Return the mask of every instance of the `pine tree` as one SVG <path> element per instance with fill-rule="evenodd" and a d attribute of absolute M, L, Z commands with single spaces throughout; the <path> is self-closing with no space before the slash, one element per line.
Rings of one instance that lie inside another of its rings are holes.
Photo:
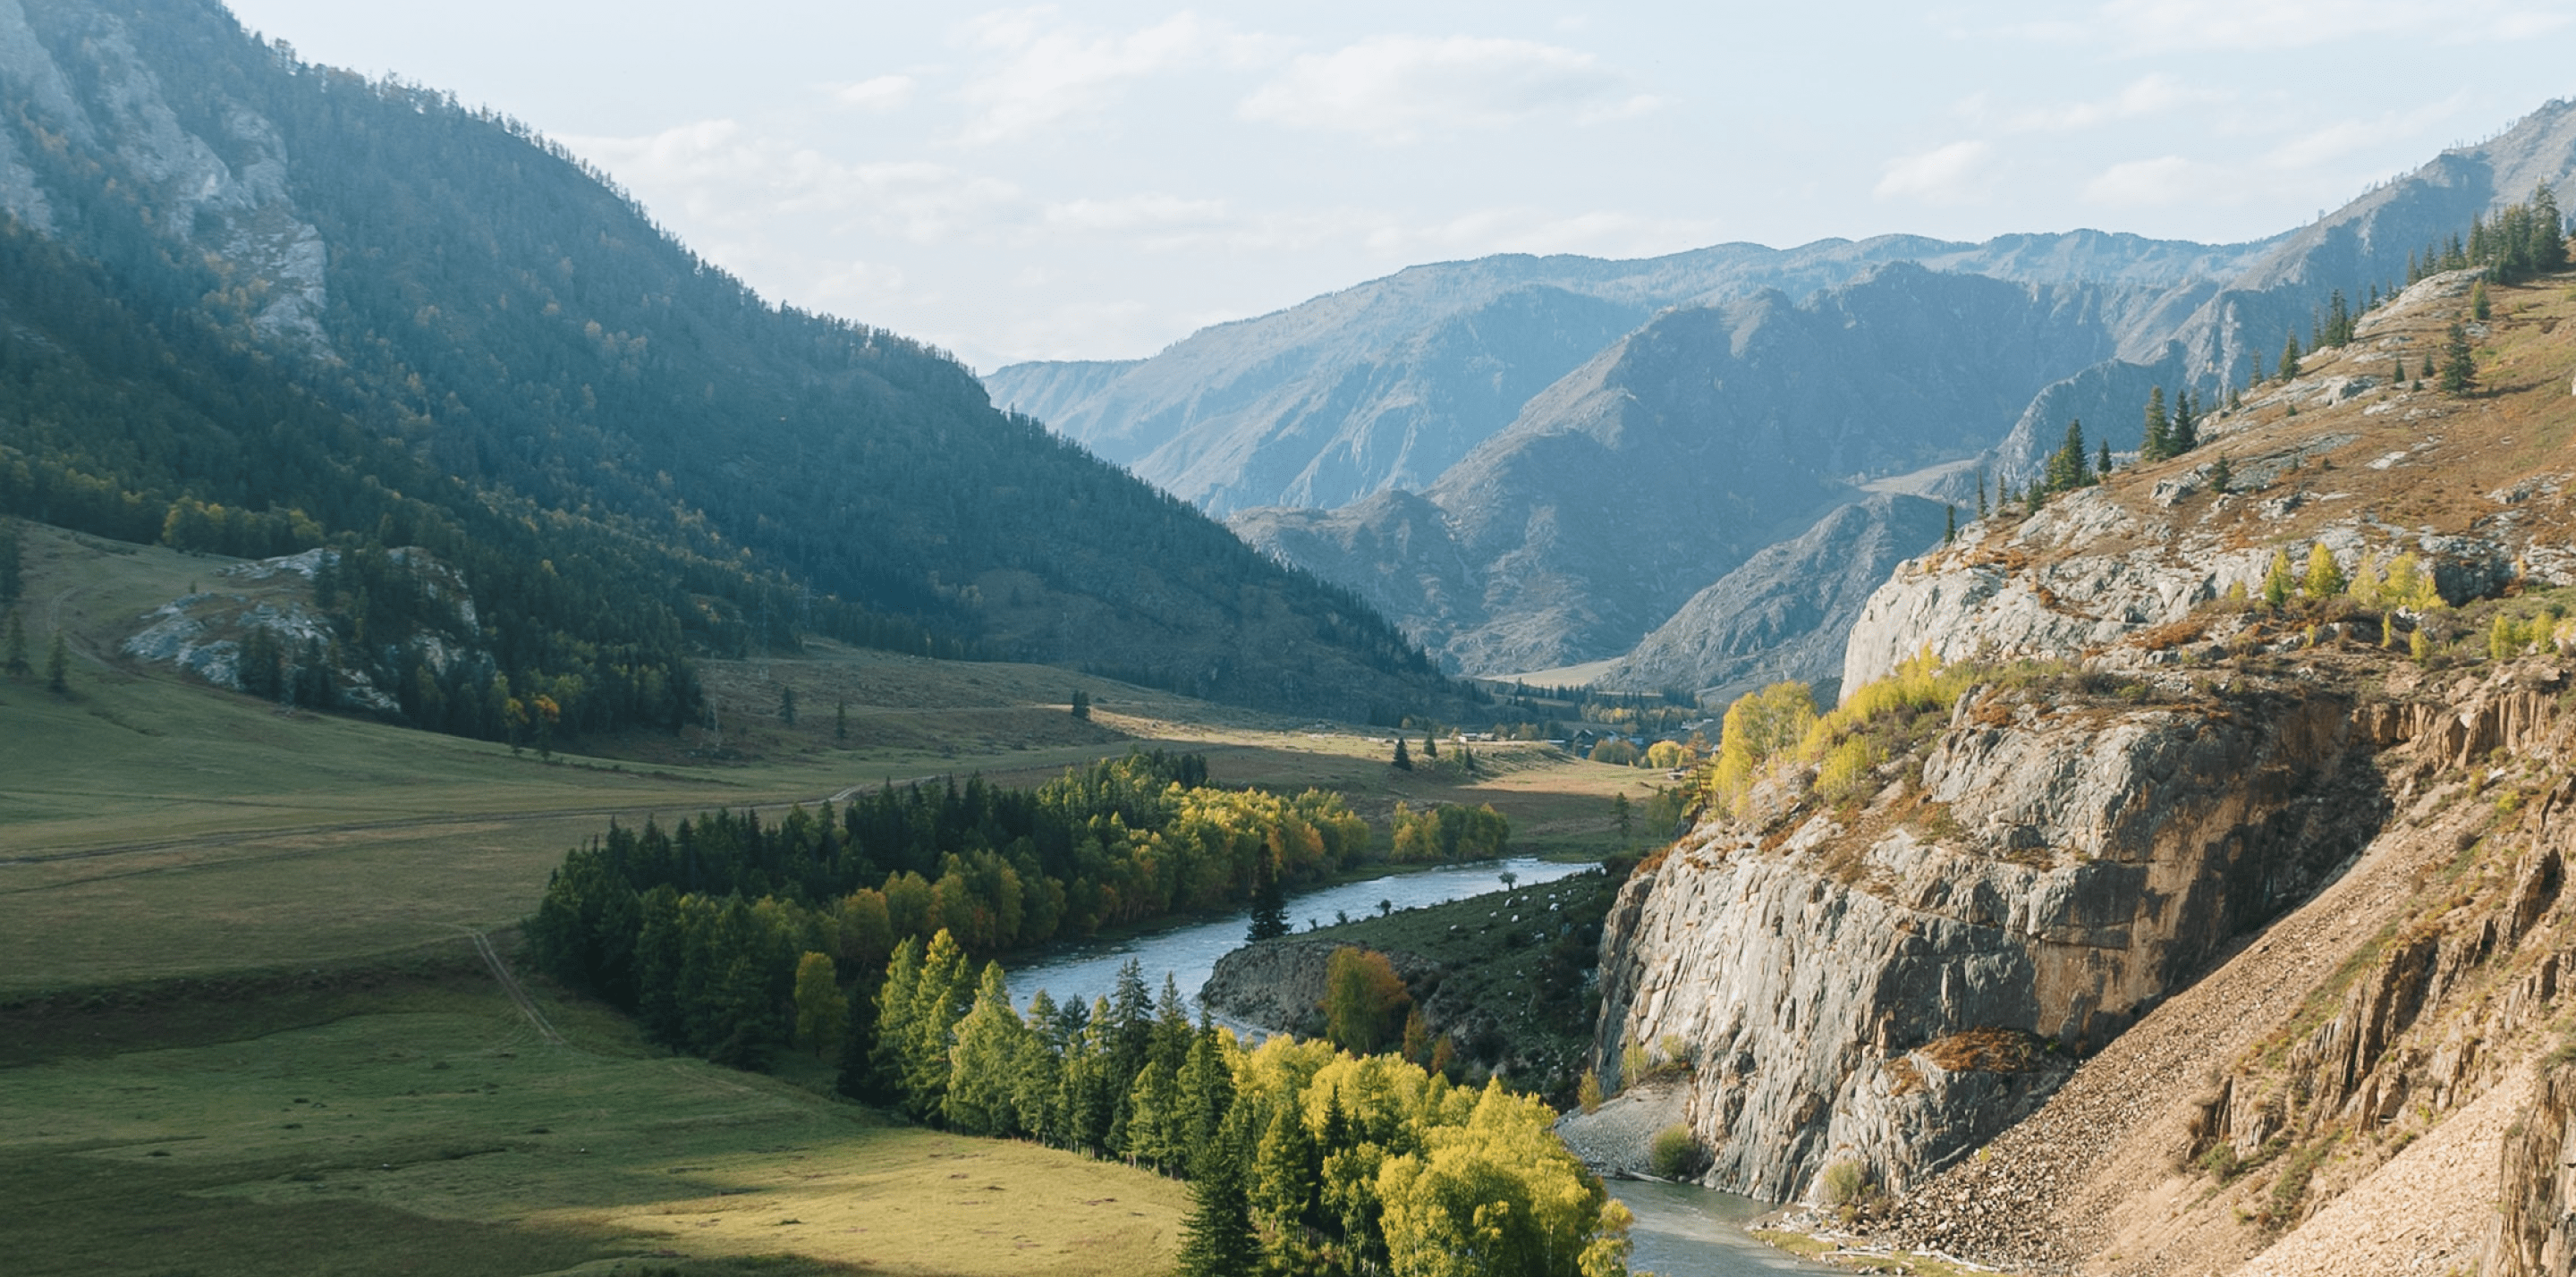
<path fill-rule="evenodd" d="M 2454 395 L 2465 395 L 2474 388 L 2474 372 L 2471 347 L 2463 325 L 2454 321 L 2447 330 L 2440 384 L 2443 392 Z"/>
<path fill-rule="evenodd" d="M 1251 919 L 1246 939 L 1255 942 L 1287 935 L 1291 929 L 1284 907 L 1284 897 L 1273 855 L 1265 848 L 1256 853 Z"/>
<path fill-rule="evenodd" d="M 1078 688 L 1071 693 L 1070 708 L 1070 716 L 1078 720 L 1089 720 L 1091 716 L 1091 698 L 1086 690 Z"/>
<path fill-rule="evenodd" d="M 1990 514 L 1987 492 L 1987 476 L 1981 467 L 1976 473 L 1977 518 L 1982 521 Z"/>
<path fill-rule="evenodd" d="M 2277 369 L 2277 377 L 2284 382 L 2294 379 L 2298 373 L 2301 354 L 2300 347 L 2296 336 L 2293 331 L 2285 337 L 2285 343 Z"/>
<path fill-rule="evenodd" d="M 47 665 L 47 681 L 49 690 L 58 695 L 68 695 L 68 654 L 66 641 L 60 630 L 55 630 L 50 647 Z"/>
<path fill-rule="evenodd" d="M 998 961 L 985 963 L 971 1007 L 957 1026 L 954 1046 L 949 1055 L 950 1073 L 940 1115 L 950 1128 L 973 1135 L 1011 1136 L 1025 1128 L 1014 1101 L 1017 1063 L 1027 1030 L 1009 1000 L 1003 969 Z"/>
<path fill-rule="evenodd" d="M 1943 540 L 1945 546 L 1955 544 L 1957 532 L 1956 509 L 1955 505 L 1945 505 L 1945 530 Z"/>
<path fill-rule="evenodd" d="M 2113 458 L 2106 437 L 2098 443 L 2098 457 L 2095 473 L 2100 476 L 2108 476 L 2113 468 Z"/>
<path fill-rule="evenodd" d="M 1426 727 L 1423 754 L 1423 758 L 1436 760 L 1438 756 L 1436 737 L 1433 729 Z"/>
<path fill-rule="evenodd" d="M 2201 413 L 2196 397 L 2188 388 L 2177 394 L 2173 416 L 2166 433 L 2167 455 L 2180 456 L 2195 450 L 2199 443 L 2197 431 Z"/>
<path fill-rule="evenodd" d="M 2483 321 L 2491 318 L 2491 304 L 2485 280 L 2481 279 L 2473 285 L 2471 296 L 2471 311 L 2473 319 Z"/>
<path fill-rule="evenodd" d="M 2232 468 L 2226 456 L 2222 453 L 2212 465 L 2209 477 L 2209 486 L 2213 492 L 2223 494 L 2228 492 L 2232 484 Z"/>
<path fill-rule="evenodd" d="M 2145 409 L 2140 459 L 2147 461 L 2159 461 L 2175 455 L 2168 438 L 2169 427 L 2163 387 L 2152 387 Z"/>
<path fill-rule="evenodd" d="M 2079 419 L 2071 419 L 2061 447 L 2048 461 L 2044 484 L 2049 492 L 2068 491 L 2088 485 L 2091 481 L 2088 469 L 2088 462 Z"/>
<path fill-rule="evenodd" d="M 1405 739 L 1399 734 L 1396 740 L 1392 763 L 1395 768 L 1408 771 L 1413 770 L 1413 764 Z"/>
<path fill-rule="evenodd" d="M 1244 1168 L 1233 1152 L 1215 1147 L 1213 1141 L 1200 1149 L 1188 1188 L 1192 1206 L 1185 1221 L 1179 1271 L 1184 1277 L 1247 1277 L 1255 1272 L 1261 1256 L 1250 1222 Z"/>

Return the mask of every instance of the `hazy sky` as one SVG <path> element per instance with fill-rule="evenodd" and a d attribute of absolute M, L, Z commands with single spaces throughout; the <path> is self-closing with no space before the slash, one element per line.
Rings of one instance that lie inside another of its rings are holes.
<path fill-rule="evenodd" d="M 2547 99 L 2576 92 L 2576 0 L 2113 0 L 2109 3 L 1797 4 L 1258 3 L 1190 9 L 1156 1 L 1012 8 L 771 0 L 457 0 L 393 6 L 332 0 L 234 0 L 242 20 L 315 61 L 414 79 L 518 116 L 605 167 L 687 242 L 772 296 L 947 345 L 979 369 L 1022 358 L 1142 357 L 1208 323 L 1265 312 L 1414 263 L 1512 251 L 1641 256 L 1742 239 L 1777 245 L 1899 231 L 1963 238 L 2088 226 L 2204 241 L 2251 239 L 2293 226 L 2452 145 L 2492 134 Z"/>

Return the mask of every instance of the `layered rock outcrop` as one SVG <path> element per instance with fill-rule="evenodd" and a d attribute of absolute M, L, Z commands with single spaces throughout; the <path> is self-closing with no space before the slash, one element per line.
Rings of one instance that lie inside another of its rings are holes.
<path fill-rule="evenodd" d="M 1710 1184 L 1774 1200 L 1800 1195 L 1835 1160 L 1863 1162 L 1876 1182 L 1901 1191 L 2034 1109 L 2070 1065 L 2204 970 L 2232 938 L 2310 894 L 2366 841 L 2387 808 L 2369 758 L 2378 741 L 2355 729 L 2351 703 L 2336 692 L 2293 683 L 2202 696 L 2179 678 L 2099 692 L 2072 678 L 1970 693 L 1923 752 L 1886 763 L 1868 803 L 1842 808 L 1794 792 L 1805 778 L 1788 776 L 1753 794 L 1754 818 L 1710 821 L 1628 885 L 1604 935 L 1599 1064 L 1614 1077 L 1624 1047 L 1678 1037 L 1694 1055 L 1690 1123 L 1713 1155 Z"/>

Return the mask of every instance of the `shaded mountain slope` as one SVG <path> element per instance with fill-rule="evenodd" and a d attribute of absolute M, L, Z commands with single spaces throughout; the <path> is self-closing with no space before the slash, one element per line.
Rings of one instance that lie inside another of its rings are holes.
<path fill-rule="evenodd" d="M 435 509 L 470 546 L 526 545 L 486 556 L 475 590 L 543 597 L 565 576 L 610 607 L 556 600 L 528 610 L 571 648 L 618 640 L 598 618 L 627 609 L 660 615 L 655 633 L 724 649 L 815 628 L 865 640 L 932 641 L 1099 669 L 1223 699 L 1349 712 L 1451 695 L 1398 635 L 1348 594 L 1267 561 L 1202 516 L 1020 417 L 994 411 L 978 381 L 948 356 L 884 331 L 771 306 L 669 238 L 620 192 L 511 121 L 461 109 L 443 94 L 300 64 L 203 0 L 0 0 L 0 205 L 13 213 L 22 261 L 52 264 L 0 277 L 0 303 L 29 375 L 0 379 L 0 464 L 29 476 L 8 493 L 13 509 L 118 535 L 158 532 L 161 510 L 185 498 L 318 521 L 301 539 L 413 539 L 419 517 L 384 523 L 385 492 Z M 147 386 L 189 404 L 139 424 L 104 407 Z M 86 493 L 120 492 L 112 530 Z"/>
<path fill-rule="evenodd" d="M 1458 670 L 1501 673 L 1548 668 L 1623 653 L 1697 592 L 1769 544 L 1796 535 L 1832 506 L 1855 497 L 1858 478 L 1904 472 L 1974 453 L 2004 428 L 2038 388 L 2108 357 L 2119 347 L 2127 290 L 2021 284 L 1897 263 L 1800 303 L 1775 290 L 1724 306 L 1669 310 L 1531 400 L 1511 427 L 1478 447 L 1424 495 L 1442 514 L 1438 534 L 1418 518 L 1406 538 L 1363 537 L 1343 527 L 1384 513 L 1378 506 L 1344 512 L 1249 510 L 1232 521 L 1248 540 L 1359 589 Z M 1357 568 L 1302 557 L 1304 546 L 1365 543 L 1407 557 L 1386 567 Z M 1386 587 L 1431 577 L 1456 583 L 1429 599 Z"/>
<path fill-rule="evenodd" d="M 1685 603 L 1596 682 L 1602 688 L 1630 691 L 1688 690 L 1713 707 L 1773 682 L 1791 680 L 1808 683 L 1829 703 L 1839 688 L 1846 636 L 1868 598 L 1898 564 L 1940 542 L 1946 518 L 1943 504 L 1910 495 L 1877 494 L 1837 508 L 1797 537 L 1769 545 Z"/>

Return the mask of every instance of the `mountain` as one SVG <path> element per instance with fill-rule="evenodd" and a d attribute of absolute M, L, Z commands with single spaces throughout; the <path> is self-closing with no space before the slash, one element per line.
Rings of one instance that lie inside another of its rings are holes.
<path fill-rule="evenodd" d="M 1342 713 L 1455 700 L 1421 655 L 1352 596 L 1252 552 L 1220 526 L 1037 425 L 992 407 L 982 386 L 951 357 L 889 332 L 771 305 L 679 244 L 600 176 L 519 125 L 431 90 L 308 65 L 252 36 L 209 0 L 0 0 L 0 421 L 0 510 L 109 535 L 256 556 L 330 544 L 363 559 L 414 545 L 464 575 L 487 629 L 468 661 L 430 676 L 553 688 L 584 727 L 679 722 L 689 711 L 688 654 L 791 642 L 802 629 L 900 648 L 1054 661 L 1238 702 Z M 341 639 L 363 648 L 364 617 L 341 616 Z"/>
<path fill-rule="evenodd" d="M 1339 512 L 1277 508 L 1239 512 L 1231 522 L 1251 542 L 1356 589 L 1455 669 L 1478 674 L 1545 669 L 1622 654 L 1699 591 L 1770 544 L 1797 535 L 1832 507 L 1862 495 L 1859 482 L 1945 463 L 1989 447 L 2040 388 L 2113 356 L 2152 306 L 2148 292 L 2113 286 L 2019 283 L 1895 262 L 1800 302 L 1775 289 L 1721 306 L 1669 309 L 1527 402 L 1514 422 L 1461 459 L 1413 503 L 1381 498 Z M 1375 565 L 1351 558 L 1361 547 L 1393 559 Z M 1383 522 L 1400 509 L 1406 514 L 1402 536 Z"/>
<path fill-rule="evenodd" d="M 1128 363 L 1026 363 L 985 375 L 996 401 L 1038 417 L 1102 455 L 1217 514 L 1260 504 L 1334 508 L 1394 487 L 1420 491 L 1479 444 L 1511 423 L 1531 397 L 1667 306 L 1724 303 L 1772 288 L 1800 298 L 1897 261 L 2027 283 L 2094 282 L 2136 289 L 2186 315 L 2207 295 L 2207 283 L 2240 272 L 2265 245 L 2212 246 L 2081 230 L 2063 235 L 2013 235 L 1975 245 L 1907 236 L 1824 240 L 1785 251 L 1740 242 L 1638 261 L 1511 255 L 1418 266 L 1262 317 L 1207 328 L 1147 360 Z"/>
<path fill-rule="evenodd" d="M 1705 704 L 1720 705 L 1775 681 L 1807 682 L 1829 703 L 1839 689 L 1846 639 L 1865 603 L 1899 563 L 1940 543 L 1948 514 L 1944 504 L 1912 495 L 1879 493 L 1837 508 L 1803 533 L 1764 548 L 1688 601 L 1594 682 L 1596 687 L 1628 691 L 1689 690 Z"/>
<path fill-rule="evenodd" d="M 2251 1274 L 2567 1273 L 2567 1170 L 2576 1152 L 2576 1063 L 2565 1048 L 2576 921 L 2568 873 L 2576 741 L 2565 610 L 2576 588 L 2576 518 L 2563 451 L 2576 340 L 2576 276 L 2561 259 L 2517 285 L 2470 270 L 2436 272 L 2207 423 L 2201 447 L 2032 502 L 2008 502 L 1893 572 L 1851 630 L 1843 705 L 1768 756 L 1700 781 L 1696 827 L 1629 878 L 1605 925 L 1595 1057 L 1605 1088 L 1642 1061 L 1658 1076 L 1565 1133 L 1634 1166 L 1665 1122 L 1684 1122 L 1705 1151 L 1709 1187 L 1824 1204 L 1802 1226 L 1869 1238 L 1894 1268 L 1925 1251 L 2004 1271 Z M 2470 342 L 2471 385 L 2459 394 L 2386 376 L 2393 360 L 2442 350 L 2456 330 Z"/>
<path fill-rule="evenodd" d="M 2274 241 L 2174 328 L 2170 350 L 2123 352 L 2122 367 L 2106 367 L 2042 392 L 1988 464 L 2009 480 L 2027 481 L 2058 444 L 2068 417 L 2079 417 L 2124 449 L 2136 446 L 2147 385 L 2194 386 L 2208 397 L 2273 374 L 2283 345 L 2291 337 L 2312 349 L 2322 317 L 2337 291 L 2357 310 L 2374 287 L 2386 298 L 2407 284 L 2409 262 L 2509 205 L 2529 200 L 2540 185 L 2565 190 L 2576 178 L 2576 101 L 2551 101 L 2486 142 L 2445 151 L 2415 170 Z"/>

